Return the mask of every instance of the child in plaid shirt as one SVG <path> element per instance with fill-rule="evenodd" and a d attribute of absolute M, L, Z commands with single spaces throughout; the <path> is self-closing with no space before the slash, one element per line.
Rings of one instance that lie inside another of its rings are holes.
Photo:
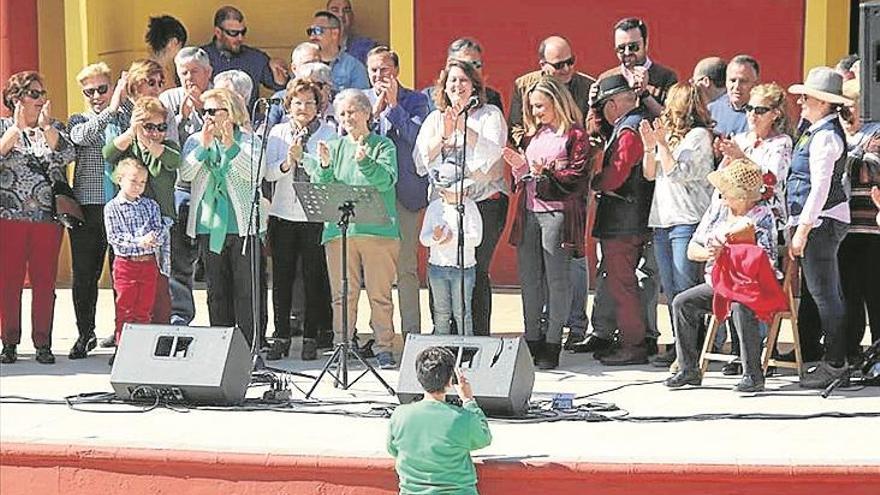
<path fill-rule="evenodd" d="M 113 174 L 120 187 L 119 193 L 105 206 L 104 215 L 108 241 L 115 255 L 113 266 L 113 281 L 116 294 L 116 343 L 121 342 L 121 332 L 125 323 L 150 323 L 163 248 L 168 240 L 167 229 L 163 223 L 158 203 L 154 200 L 142 196 L 147 182 L 147 168 L 136 158 L 127 158 L 120 161 Z M 113 364 L 115 354 L 109 364 Z"/>

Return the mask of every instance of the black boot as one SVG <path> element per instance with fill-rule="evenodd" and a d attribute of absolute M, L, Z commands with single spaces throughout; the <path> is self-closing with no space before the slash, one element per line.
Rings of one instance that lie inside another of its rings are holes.
<path fill-rule="evenodd" d="M 535 363 L 539 370 L 549 370 L 557 368 L 559 364 L 559 356 L 563 347 L 559 344 L 544 343 L 542 353 Z"/>
<path fill-rule="evenodd" d="M 545 343 L 543 340 L 537 341 L 527 341 L 526 342 L 533 360 L 533 364 L 537 365 L 542 356 Z"/>
<path fill-rule="evenodd" d="M 2 353 L 0 353 L 0 363 L 5 364 L 11 364 L 17 361 L 17 346 L 14 344 L 4 344 L 2 347 Z"/>
<path fill-rule="evenodd" d="M 271 348 L 266 352 L 266 361 L 276 361 L 288 356 L 289 356 L 290 343 L 291 343 L 290 339 L 282 338 L 276 338 L 273 342 Z"/>

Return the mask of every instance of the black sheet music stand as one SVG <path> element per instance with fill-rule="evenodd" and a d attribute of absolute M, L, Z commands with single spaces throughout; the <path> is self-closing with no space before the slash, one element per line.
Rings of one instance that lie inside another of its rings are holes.
<path fill-rule="evenodd" d="M 357 219 L 356 223 L 373 224 L 388 224 L 390 220 L 381 196 L 376 188 L 369 186 L 351 186 L 339 183 L 317 184 L 302 182 L 294 182 L 293 186 L 309 222 L 336 222 L 342 237 L 341 273 L 342 279 L 342 342 L 336 344 L 333 352 L 305 397 L 309 399 L 324 376 L 328 374 L 334 378 L 334 386 L 346 390 L 369 372 L 386 388 L 390 396 L 396 393 L 370 364 L 352 349 L 349 334 L 348 309 L 347 242 L 347 229 L 353 218 Z M 348 381 L 348 360 L 351 355 L 366 368 L 354 380 Z"/>

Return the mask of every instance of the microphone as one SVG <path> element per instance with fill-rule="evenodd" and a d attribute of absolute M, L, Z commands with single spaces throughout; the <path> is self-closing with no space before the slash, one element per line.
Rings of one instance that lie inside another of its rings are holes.
<path fill-rule="evenodd" d="M 258 101 L 262 101 L 263 102 L 268 106 L 284 103 L 282 98 L 259 98 Z"/>
<path fill-rule="evenodd" d="M 468 101 L 468 102 L 464 107 L 459 113 L 459 115 L 464 114 L 478 105 L 479 105 L 480 101 L 479 97 L 476 95 L 472 95 Z"/>

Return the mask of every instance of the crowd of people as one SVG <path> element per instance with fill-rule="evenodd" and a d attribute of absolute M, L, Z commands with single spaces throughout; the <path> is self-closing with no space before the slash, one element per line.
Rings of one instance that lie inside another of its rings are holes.
<path fill-rule="evenodd" d="M 526 341 L 538 369 L 556 369 L 561 352 L 591 353 L 606 366 L 653 363 L 674 370 L 669 387 L 701 383 L 698 356 L 713 301 L 725 296 L 730 305 L 719 315 L 740 359 L 724 369 L 742 376 L 738 391 L 763 390 L 764 378 L 758 362 L 778 283 L 740 290 L 737 280 L 779 279 L 789 263 L 801 267 L 800 339 L 806 361 L 817 362 L 800 379 L 804 387 L 826 387 L 857 360 L 869 315 L 873 341 L 880 337 L 880 295 L 876 263 L 868 261 L 879 252 L 880 128 L 859 119 L 858 61 L 850 56 L 834 68 L 814 67 L 803 82 L 787 88 L 761 80 L 760 62 L 750 55 L 700 60 L 687 81 L 649 56 L 648 27 L 641 19 L 625 18 L 609 29 L 619 64 L 594 78 L 577 71 L 576 50 L 564 36 L 549 36 L 538 45 L 538 68 L 514 80 L 511 102 L 505 114 L 498 92 L 485 84 L 482 46 L 473 37 L 453 40 L 435 84 L 420 90 L 401 85 L 399 57 L 392 49 L 357 34 L 350 0 L 329 0 L 304 29 L 308 40 L 294 47 L 288 64 L 244 43 L 248 29 L 242 11 L 229 5 L 216 11 L 211 42 L 188 47 L 186 28 L 171 16 L 151 18 L 146 38 L 152 58 L 136 60 L 116 78 L 103 61 L 88 65 L 75 77 L 89 109 L 62 122 L 54 117 L 42 76 L 33 70 L 15 74 L 5 82 L 2 101 L 12 116 L 0 120 L 0 182 L 2 363 L 15 363 L 21 335 L 21 296 L 26 274 L 33 291 L 32 330 L 37 362 L 51 364 L 55 279 L 62 234 L 58 201 L 75 197 L 79 224 L 70 226 L 74 305 L 78 337 L 68 358 L 85 359 L 98 344 L 94 314 L 104 258 L 109 255 L 116 302 L 116 331 L 100 345 L 118 346 L 126 323 L 190 324 L 194 317 L 193 280 L 197 265 L 203 269 L 211 326 L 236 326 L 272 360 L 288 357 L 293 337 L 303 335 L 302 360 L 314 360 L 342 334 L 342 239 L 337 223 L 310 223 L 293 184 L 305 182 L 370 186 L 378 192 L 389 220 L 385 225 L 353 221 L 348 230 L 348 322 L 356 322 L 360 286 L 366 288 L 376 360 L 381 368 L 395 368 L 392 289 L 397 285 L 402 333 L 422 333 L 417 264 L 420 245 L 429 249 L 427 274 L 435 334 L 489 335 L 492 309 L 490 265 L 512 207 L 509 243 L 516 248 Z M 663 353 L 657 347 L 657 297 L 663 288 L 676 341 Z M 595 270 L 587 265 L 587 237 L 597 239 L 601 258 Z M 268 288 L 271 284 L 275 333 L 268 337 Z M 800 116 L 786 114 L 787 95 L 798 98 Z M 591 316 L 586 311 L 590 279 L 597 282 Z M 274 92 L 272 101 L 258 100 L 261 86 Z M 586 226 L 595 197 L 595 221 L 589 233 Z M 356 337 L 362 352 L 369 353 L 363 332 Z M 72 184 L 67 183 L 66 168 L 74 163 Z M 255 274 L 250 258 L 261 259 Z"/>

